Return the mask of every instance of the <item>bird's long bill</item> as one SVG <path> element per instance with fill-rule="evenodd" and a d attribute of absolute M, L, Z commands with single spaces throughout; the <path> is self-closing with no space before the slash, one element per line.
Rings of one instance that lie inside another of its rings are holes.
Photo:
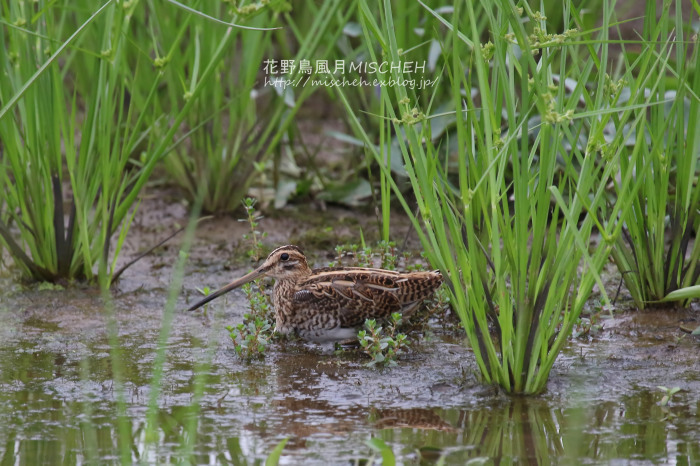
<path fill-rule="evenodd" d="M 189 308 L 188 311 L 193 311 L 220 296 L 232 290 L 252 281 L 265 274 L 265 271 L 260 268 L 226 285 L 198 302 Z"/>

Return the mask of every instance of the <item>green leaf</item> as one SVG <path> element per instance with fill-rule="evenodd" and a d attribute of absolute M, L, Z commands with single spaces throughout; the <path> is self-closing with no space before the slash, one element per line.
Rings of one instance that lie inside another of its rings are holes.
<path fill-rule="evenodd" d="M 700 298 L 700 285 L 696 285 L 678 289 L 667 294 L 660 302 L 677 301 Z"/>
<path fill-rule="evenodd" d="M 265 464 L 267 466 L 275 466 L 279 464 L 280 458 L 285 446 L 289 439 L 285 438 L 277 444 L 267 458 Z"/>
<path fill-rule="evenodd" d="M 375 437 L 365 442 L 369 447 L 375 451 L 381 454 L 382 458 L 382 466 L 395 466 L 396 462 L 393 452 L 389 446 L 380 438 Z"/>

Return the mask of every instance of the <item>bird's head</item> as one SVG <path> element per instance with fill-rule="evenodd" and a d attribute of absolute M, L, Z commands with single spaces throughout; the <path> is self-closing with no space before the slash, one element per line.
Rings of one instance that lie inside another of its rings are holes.
<path fill-rule="evenodd" d="M 310 270 L 303 252 L 299 247 L 292 245 L 287 245 L 278 248 L 271 252 L 264 262 L 258 268 L 246 275 L 232 282 L 211 294 L 189 308 L 188 311 L 194 310 L 222 295 L 256 279 L 264 276 L 268 276 L 278 280 L 284 280 L 297 279 L 309 274 Z"/>

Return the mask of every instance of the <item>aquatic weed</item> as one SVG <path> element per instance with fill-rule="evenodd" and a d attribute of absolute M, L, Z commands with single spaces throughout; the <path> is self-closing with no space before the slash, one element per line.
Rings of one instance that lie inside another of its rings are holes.
<path fill-rule="evenodd" d="M 398 261 L 398 259 L 396 247 L 396 243 L 393 241 L 387 241 L 381 240 L 377 245 L 377 252 L 380 259 L 381 268 L 388 270 L 396 270 Z"/>
<path fill-rule="evenodd" d="M 363 352 L 369 356 L 372 360 L 365 365 L 372 367 L 378 364 L 385 366 L 397 366 L 396 358 L 408 347 L 407 336 L 403 333 L 396 332 L 402 318 L 401 314 L 397 313 L 393 313 L 387 323 L 386 327 L 378 326 L 376 319 L 367 319 L 365 322 L 365 329 L 358 332 L 358 340 Z"/>
<path fill-rule="evenodd" d="M 601 304 L 594 306 L 589 316 L 582 316 L 578 318 L 575 324 L 573 332 L 573 337 L 577 338 L 581 338 L 589 336 L 593 336 L 599 333 L 603 327 L 602 323 L 600 322 L 601 314 L 606 307 Z"/>
<path fill-rule="evenodd" d="M 226 326 L 234 345 L 234 349 L 237 355 L 245 359 L 250 359 L 263 356 L 271 337 L 271 326 L 270 322 L 258 316 L 253 316 L 249 314 L 244 314 L 244 323 L 240 323 L 235 326 Z"/>
<path fill-rule="evenodd" d="M 274 318 L 274 313 L 270 296 L 265 291 L 265 287 L 262 278 L 243 285 L 242 289 L 249 303 L 251 314 L 255 317 L 260 317 L 266 320 L 272 321 Z"/>

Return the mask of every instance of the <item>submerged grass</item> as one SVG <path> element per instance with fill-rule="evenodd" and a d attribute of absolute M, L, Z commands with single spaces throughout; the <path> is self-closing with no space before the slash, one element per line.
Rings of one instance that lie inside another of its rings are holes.
<path fill-rule="evenodd" d="M 163 388 L 163 380 L 164 368 L 168 354 L 168 341 L 171 336 L 173 319 L 175 315 L 178 296 L 181 292 L 185 268 L 194 236 L 198 217 L 200 213 L 204 189 L 201 189 L 199 193 L 190 216 L 179 251 L 177 262 L 173 269 L 173 273 L 168 292 L 168 296 L 163 312 L 151 378 L 148 407 L 146 414 L 145 443 L 143 448 L 142 457 L 149 458 L 157 458 L 158 451 L 159 433 L 161 426 L 159 422 L 160 400 Z M 197 415 L 200 409 L 200 401 L 205 388 L 208 369 L 214 356 L 216 345 L 216 338 L 211 338 L 206 352 L 204 360 L 199 363 L 201 367 L 196 367 L 194 389 L 191 406 L 193 417 L 182 437 L 182 450 L 186 454 L 185 459 L 192 454 L 193 444 L 197 428 Z"/>

